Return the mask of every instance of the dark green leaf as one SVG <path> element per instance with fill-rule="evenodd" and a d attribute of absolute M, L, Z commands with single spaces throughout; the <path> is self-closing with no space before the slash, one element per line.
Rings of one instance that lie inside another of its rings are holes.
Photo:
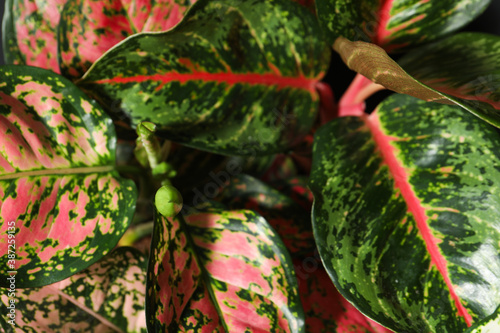
<path fill-rule="evenodd" d="M 324 31 L 332 45 L 338 37 L 343 37 L 353 41 L 373 42 L 388 51 L 409 47 L 437 39 L 459 29 L 474 19 L 486 9 L 491 0 L 450 0 L 428 1 L 386 0 L 316 0 L 318 16 Z"/>
<path fill-rule="evenodd" d="M 410 95 L 428 101 L 433 101 L 448 104 L 456 104 L 495 126 L 500 127 L 500 93 L 500 64 L 498 53 L 500 46 L 500 36 L 474 33 L 463 33 L 428 46 L 405 57 L 402 62 L 403 68 L 390 58 L 384 50 L 373 44 L 361 42 L 351 42 L 342 38 L 337 39 L 334 47 L 341 55 L 345 63 L 351 68 L 374 82 L 382 85 L 396 92 Z M 408 67 L 410 74 L 404 70 Z"/>
<path fill-rule="evenodd" d="M 149 121 L 158 125 L 158 133 L 167 138 L 197 148 L 220 153 L 239 155 L 261 155 L 281 151 L 297 141 L 309 131 L 317 114 L 319 99 L 315 86 L 326 70 L 330 56 L 328 48 L 320 38 L 319 27 L 313 14 L 290 0 L 260 0 L 256 1 L 222 0 L 216 1 L 200 0 L 191 9 L 183 21 L 172 30 L 164 33 L 141 33 L 127 39 L 109 51 L 93 65 L 79 84 L 106 105 L 119 106 L 136 126 L 140 121 Z"/>
<path fill-rule="evenodd" d="M 470 328 L 466 333 L 495 333 L 500 331 L 500 306 L 493 314 L 489 316 Z"/>
<path fill-rule="evenodd" d="M 315 138 L 313 168 L 310 185 L 315 197 L 313 212 L 313 228 L 322 260 L 339 291 L 363 313 L 397 332 L 462 332 L 473 323 L 491 314 L 500 303 L 500 193 L 497 186 L 500 182 L 500 137 L 494 128 L 456 107 L 429 103 L 402 95 L 396 95 L 386 99 L 371 116 L 340 118 L 321 128 Z"/>
<path fill-rule="evenodd" d="M 399 61 L 400 66 L 410 75 L 432 89 L 441 93 L 457 104 L 462 106 L 478 116 L 499 127 L 500 123 L 500 36 L 478 33 L 469 32 L 457 34 L 451 37 L 423 47 L 408 54 Z"/>

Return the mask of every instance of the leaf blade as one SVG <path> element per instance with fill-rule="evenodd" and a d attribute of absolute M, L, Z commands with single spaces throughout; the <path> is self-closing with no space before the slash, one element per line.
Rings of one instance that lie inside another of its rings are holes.
<path fill-rule="evenodd" d="M 313 15 L 293 2 L 281 0 L 272 2 L 260 1 L 254 4 L 233 0 L 219 1 L 198 1 L 183 21 L 172 30 L 161 34 L 138 34 L 111 50 L 93 66 L 80 82 L 80 86 L 92 93 L 105 104 L 118 101 L 133 125 L 145 120 L 158 124 L 158 133 L 172 140 L 200 149 L 218 153 L 239 155 L 268 154 L 281 150 L 293 143 L 309 129 L 316 114 L 319 100 L 314 86 L 324 73 L 329 52 L 326 46 L 313 32 L 320 32 Z M 112 72 L 107 69 L 117 61 L 121 64 L 128 64 L 126 69 L 115 65 Z M 293 19 L 286 19 L 286 12 L 292 12 Z M 284 127 L 279 123 L 280 118 L 288 121 Z M 218 23 L 220 14 L 224 19 Z M 276 33 L 283 30 L 289 33 Z M 263 38 L 270 35 L 274 38 Z"/>
<path fill-rule="evenodd" d="M 181 327 L 201 330 L 210 323 L 211 330 L 224 331 L 241 331 L 247 329 L 257 332 L 266 331 L 302 332 L 301 308 L 293 292 L 295 283 L 293 273 L 289 272 L 291 265 L 289 258 L 282 252 L 273 253 L 273 249 L 283 252 L 282 244 L 275 245 L 270 241 L 276 237 L 264 224 L 264 220 L 251 211 L 234 211 L 210 210 L 187 216 L 184 228 L 178 219 L 170 221 L 157 215 L 158 235 L 162 227 L 168 228 L 161 233 L 171 239 L 153 239 L 155 250 L 150 267 L 154 267 L 148 280 L 148 288 L 152 293 L 148 303 L 148 323 L 150 329 L 162 329 L 177 330 Z M 154 276 L 161 276 L 161 285 L 153 282 Z M 262 260 L 262 265 L 254 266 L 256 258 Z M 185 274 L 189 278 L 185 280 L 174 277 Z M 228 240 L 234 243 L 231 247 L 225 246 Z M 203 323 L 195 327 L 184 324 Z M 205 317 L 201 319 L 190 319 L 190 316 Z M 174 258 L 167 253 L 177 253 Z M 276 285 L 278 275 L 282 277 Z M 200 313 L 200 307 L 206 309 Z M 241 242 L 233 242 L 236 238 Z M 182 298 L 183 302 L 175 301 Z M 180 291 L 184 297 L 180 297 Z"/>
<path fill-rule="evenodd" d="M 67 0 L 44 0 L 40 1 L 30 0 L 26 1 L 16 0 L 7 0 L 5 8 L 3 39 L 6 64 L 23 64 L 50 69 L 60 74 L 57 58 L 57 26 L 62 8 Z"/>
<path fill-rule="evenodd" d="M 500 126 L 500 114 L 495 103 L 497 99 L 496 94 L 490 94 L 487 99 L 488 103 L 484 102 L 484 96 L 480 94 L 469 94 L 465 96 L 459 89 L 452 88 L 461 80 L 458 75 L 450 79 L 449 84 L 440 85 L 445 78 L 433 81 L 421 74 L 422 81 L 415 78 L 388 56 L 384 50 L 373 44 L 361 42 L 351 42 L 344 38 L 339 38 L 335 43 L 334 47 L 349 67 L 372 81 L 398 93 L 410 95 L 428 101 L 458 105 L 494 126 Z M 431 62 L 421 62 L 422 58 L 415 58 L 416 64 L 409 64 L 410 55 L 403 64 L 406 68 L 407 64 L 412 72 L 419 76 L 419 70 L 415 68 L 421 65 L 425 68 L 432 67 L 434 71 L 442 73 L 438 66 L 434 67 Z M 498 86 L 495 79 L 485 83 L 477 80 L 470 82 L 469 90 L 486 89 L 491 92 L 498 90 Z M 455 38 L 460 40 L 464 35 L 460 34 L 445 40 L 445 44 L 449 47 L 446 41 L 453 42 Z M 487 35 L 490 42 L 494 44 L 498 42 L 498 36 Z M 495 53 L 486 53 L 485 56 L 489 59 L 489 63 L 493 63 Z M 494 67 L 486 70 L 494 73 L 498 72 L 498 68 Z M 430 49 L 434 49 L 443 42 L 431 44 Z M 464 57 L 459 60 L 460 66 L 466 66 L 467 62 L 463 63 Z M 464 36 L 481 36 L 482 34 L 471 33 Z M 481 71 L 471 72 L 480 75 Z M 467 45 L 459 44 L 463 47 L 467 49 Z M 417 51 L 415 55 L 423 55 Z M 491 50 L 491 45 L 486 48 Z M 478 49 L 477 53 L 482 52 Z"/>
<path fill-rule="evenodd" d="M 38 332 L 49 332 L 75 329 L 88 331 L 101 330 L 116 332 L 146 332 L 144 316 L 145 285 L 147 265 L 146 257 L 134 249 L 128 248 L 118 248 L 98 262 L 78 274 L 57 283 L 39 288 L 17 289 L 16 294 L 16 324 L 19 329 L 27 332 L 34 329 Z M 4 292 L 2 296 L 2 306 L 6 306 L 9 302 L 8 293 Z M 54 313 L 58 312 L 57 321 Z"/>
<path fill-rule="evenodd" d="M 394 330 L 417 330 L 451 332 L 464 330 L 474 321 L 479 320 L 493 312 L 499 302 L 498 281 L 485 278 L 483 259 L 489 261 L 488 269 L 497 269 L 498 256 L 487 254 L 499 236 L 493 229 L 499 220 L 495 206 L 498 199 L 488 184 L 499 177 L 495 168 L 498 159 L 494 150 L 497 134 L 493 129 L 451 106 L 429 104 L 401 95 L 389 98 L 377 110 L 375 114 L 362 120 L 357 118 L 342 118 L 319 132 L 311 184 L 315 199 L 313 214 L 313 226 L 321 256 L 332 279 L 340 292 L 363 313 Z M 376 121 L 378 116 L 389 149 L 378 144 L 368 122 Z M 404 173 L 390 172 L 381 150 L 396 157 Z M 402 189 L 396 185 L 397 181 L 409 183 L 409 190 L 420 200 L 412 207 Z M 474 256 L 474 269 L 464 262 Z M 338 148 L 326 155 L 324 149 L 331 146 Z M 480 176 L 484 167 L 487 172 L 487 179 Z M 426 307 L 439 309 L 440 317 L 435 316 L 436 312 Z M 331 160 L 341 161 L 336 167 Z M 425 216 L 417 216 L 423 211 Z"/>
<path fill-rule="evenodd" d="M 459 1 L 451 0 L 446 0 L 438 2 L 427 1 L 421 2 L 411 2 L 400 0 L 384 0 L 380 1 L 366 0 L 354 2 L 343 0 L 317 0 L 316 4 L 320 23 L 332 45 L 338 37 L 343 37 L 353 41 L 362 41 L 375 43 L 389 52 L 408 48 L 440 38 L 457 30 L 481 14 L 491 2 L 490 0 Z"/>
<path fill-rule="evenodd" d="M 2 66 L 0 70 L 5 79 L 0 88 L 0 125 L 3 129 L 0 139 L 0 174 L 1 232 L 6 233 L 10 222 L 15 222 L 16 242 L 18 259 L 16 263 L 18 287 L 41 286 L 59 281 L 94 263 L 111 250 L 129 225 L 135 208 L 136 190 L 133 182 L 121 178 L 113 168 L 115 156 L 115 136 L 111 121 L 101 110 L 69 81 L 49 71 L 27 66 Z M 6 246 L 1 252 L 2 276 L 6 276 L 8 258 Z M 99 200 L 91 201 L 98 194 Z M 5 237 L 1 242 L 6 244 Z"/>

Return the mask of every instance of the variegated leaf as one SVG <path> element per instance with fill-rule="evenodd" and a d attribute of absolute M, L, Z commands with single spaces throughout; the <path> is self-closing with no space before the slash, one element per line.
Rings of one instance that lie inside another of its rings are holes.
<path fill-rule="evenodd" d="M 147 306 L 148 329 L 152 332 L 176 332 L 180 331 L 203 332 L 303 332 L 303 312 L 298 295 L 296 281 L 291 260 L 283 244 L 263 218 L 251 211 L 226 211 L 212 208 L 192 215 L 169 220 L 157 214 L 148 274 L 148 287 Z"/>
<path fill-rule="evenodd" d="M 338 118 L 318 131 L 315 140 L 313 167 L 310 184 L 315 197 L 313 212 L 313 228 L 321 257 L 333 281 L 342 294 L 363 313 L 397 332 L 463 332 L 473 323 L 493 313 L 500 302 L 500 187 L 496 185 L 500 183 L 500 138 L 495 129 L 457 107 L 428 103 L 403 95 L 394 95 L 381 104 L 371 116 Z"/>
<path fill-rule="evenodd" d="M 387 333 L 392 332 L 361 314 L 357 309 L 338 293 L 325 270 L 321 267 L 321 263 L 316 261 L 315 257 L 309 257 L 302 260 L 295 260 L 295 267 L 299 285 L 299 291 L 304 309 L 306 321 L 306 332 L 311 333 Z"/>
<path fill-rule="evenodd" d="M 41 333 L 64 332 L 100 332 L 133 333 L 146 332 L 145 301 L 147 258 L 139 252 L 131 248 L 118 248 L 98 262 L 81 272 L 65 280 L 39 288 L 15 289 L 15 320 L 16 332 L 34 332 Z M 0 288 L 2 292 L 1 297 L 2 319 L 10 319 L 4 315 L 9 313 L 8 308 L 11 298 L 8 297 L 8 289 Z"/>
<path fill-rule="evenodd" d="M 448 38 L 423 47 L 409 53 L 399 60 L 399 64 L 411 76 L 434 90 L 446 95 L 453 102 L 462 106 L 478 116 L 499 127 L 500 121 L 500 36 L 481 33 L 468 32 L 455 35 Z"/>
<path fill-rule="evenodd" d="M 385 51 L 373 44 L 361 42 L 351 42 L 340 37 L 333 46 L 341 55 L 345 63 L 351 68 L 374 82 L 399 93 L 407 94 L 428 101 L 434 101 L 447 104 L 456 104 L 495 126 L 500 127 L 500 63 L 498 55 L 500 48 L 500 36 L 478 33 L 461 33 L 430 45 L 409 54 L 401 60 L 401 67 L 387 55 Z"/>
<path fill-rule="evenodd" d="M 466 333 L 493 333 L 500 332 L 500 306 L 494 313 L 475 325 L 469 329 Z"/>
<path fill-rule="evenodd" d="M 134 33 L 146 31 L 165 31 L 176 25 L 182 18 L 189 7 L 196 0 L 106 0 L 102 1 L 92 0 L 7 0 L 3 34 L 6 63 L 13 64 L 25 64 L 52 70 L 74 78 L 81 77 L 94 61 L 111 47 Z"/>
<path fill-rule="evenodd" d="M 279 190 L 257 179 L 247 175 L 241 175 L 232 178 L 222 191 L 219 197 L 215 199 L 221 202 L 231 209 L 246 209 L 255 211 L 265 218 L 271 226 L 275 229 L 282 239 L 288 250 L 293 255 L 311 255 L 315 249 L 315 245 L 312 233 L 310 214 L 312 201 L 312 195 L 307 186 L 307 182 L 302 178 L 296 178 L 292 179 L 287 182 L 280 182 L 280 188 Z"/>
<path fill-rule="evenodd" d="M 262 155 L 281 151 L 297 141 L 309 131 L 317 114 L 319 99 L 315 87 L 327 68 L 330 54 L 327 45 L 322 41 L 317 21 L 313 14 L 290 0 L 263 0 L 251 1 L 229 0 L 200 0 L 192 8 L 182 22 L 173 29 L 164 33 L 142 33 L 131 37 L 110 50 L 94 64 L 78 84 L 106 105 L 120 106 L 135 126 L 142 121 L 150 121 L 158 125 L 158 133 L 167 138 L 197 148 L 219 153 L 239 155 Z"/>
<path fill-rule="evenodd" d="M 315 0 L 319 19 L 327 37 L 332 44 L 339 37 L 343 37 L 353 41 L 359 41 L 372 42 L 382 47 L 388 51 L 405 48 L 431 41 L 456 31 L 474 19 L 486 9 L 491 0 L 441 0 L 437 1 L 377 0 Z"/>
<path fill-rule="evenodd" d="M 136 192 L 134 183 L 121 178 L 114 169 L 116 139 L 111 121 L 100 108 L 68 80 L 48 70 L 25 66 L 1 66 L 0 75 L 3 79 L 0 85 L 0 232 L 0 263 L 1 287 L 6 285 L 7 271 L 17 271 L 16 284 L 18 288 L 41 286 L 59 281 L 87 267 L 108 253 L 116 244 L 129 225 L 135 208 Z M 15 233 L 15 264 L 9 263 L 8 241 L 7 232 Z"/>
<path fill-rule="evenodd" d="M 6 0 L 2 34 L 4 50 L 5 62 L 8 64 L 25 64 L 50 69 L 59 74 L 59 69 L 57 55 L 57 29 L 62 9 L 67 0 Z"/>
<path fill-rule="evenodd" d="M 81 77 L 92 64 L 110 48 L 130 35 L 140 32 L 149 31 L 166 31 L 180 22 L 185 12 L 195 0 L 161 0 L 157 1 L 145 0 L 68 0 L 61 15 L 61 20 L 59 25 L 58 46 L 61 70 L 65 76 L 76 78 Z"/>

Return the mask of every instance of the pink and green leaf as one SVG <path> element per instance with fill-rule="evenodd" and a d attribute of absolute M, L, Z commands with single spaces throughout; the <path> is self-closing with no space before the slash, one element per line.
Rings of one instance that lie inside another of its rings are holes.
<path fill-rule="evenodd" d="M 8 267 L 8 254 L 7 237 L 1 237 L 0 264 L 1 285 L 6 286 L 7 271 L 17 271 L 16 284 L 18 288 L 43 286 L 66 278 L 96 262 L 114 247 L 131 222 L 135 207 L 136 191 L 134 183 L 120 177 L 114 169 L 116 140 L 113 125 L 102 109 L 68 80 L 50 71 L 28 66 L 1 66 L 0 75 L 4 78 L 0 86 L 0 233 L 5 236 L 8 231 L 15 231 L 15 265 Z"/>
<path fill-rule="evenodd" d="M 316 0 L 316 4 L 319 20 L 329 41 L 333 44 L 338 37 L 343 37 L 353 41 L 362 41 L 374 43 L 382 47 L 388 52 L 410 47 L 431 41 L 449 34 L 461 28 L 478 16 L 487 8 L 492 0 L 448 0 L 430 1 L 426 0 L 418 1 L 394 0 Z"/>
<path fill-rule="evenodd" d="M 458 105 L 482 119 L 500 128 L 500 63 L 498 55 L 500 48 L 500 36 L 478 33 L 461 33 L 411 52 L 400 60 L 401 66 L 391 59 L 384 50 L 374 44 L 362 42 L 351 42 L 344 38 L 339 38 L 335 43 L 334 47 L 348 66 L 372 81 L 396 92 L 413 96 L 425 100 Z"/>
<path fill-rule="evenodd" d="M 333 121 L 318 131 L 315 140 L 315 150 L 310 185 L 315 197 L 313 212 L 313 229 L 321 257 L 329 274 L 339 291 L 363 313 L 395 331 L 436 332 L 463 332 L 474 323 L 492 314 L 500 302 L 500 231 L 499 195 L 496 184 L 500 182 L 500 139 L 496 129 L 454 106 L 427 103 L 405 95 L 394 95 L 381 104 L 371 116 L 345 117 Z"/>
<path fill-rule="evenodd" d="M 264 217 L 280 236 L 288 250 L 293 255 L 311 255 L 315 249 L 315 245 L 312 232 L 310 215 L 312 202 L 312 194 L 308 188 L 306 180 L 302 178 L 295 178 L 285 182 L 280 182 L 279 189 L 273 187 L 257 179 L 247 175 L 240 175 L 232 178 L 230 182 L 224 187 L 219 197 L 214 200 L 220 201 L 230 209 L 245 209 L 252 210 Z"/>
<path fill-rule="evenodd" d="M 23 64 L 50 69 L 59 74 L 59 69 L 57 55 L 57 29 L 62 9 L 67 0 L 7 0 L 5 4 L 5 9 L 2 36 L 4 49 L 5 61 L 8 64 Z"/>
<path fill-rule="evenodd" d="M 148 275 L 148 293 L 146 306 L 148 329 L 155 332 L 176 331 L 211 332 L 303 332 L 303 311 L 300 302 L 292 262 L 283 244 L 263 218 L 251 211 L 225 211 L 220 209 L 211 208 L 191 215 L 169 219 L 157 214 Z"/>
<path fill-rule="evenodd" d="M 192 1 L 188 0 L 135 1 L 131 0 L 126 1 L 116 0 L 68 0 L 61 15 L 59 26 L 59 40 L 58 47 L 61 72 L 67 77 L 80 78 L 95 61 L 110 48 L 127 37 L 139 32 L 150 31 L 166 31 L 180 22 L 185 12 L 190 6 Z"/>
<path fill-rule="evenodd" d="M 138 251 L 131 248 L 118 248 L 102 259 L 85 270 L 62 281 L 39 288 L 16 289 L 15 295 L 16 301 L 15 305 L 16 309 L 15 314 L 16 332 L 35 332 L 39 333 L 64 332 L 128 332 L 133 333 L 146 332 L 145 309 L 146 274 L 148 261 L 146 257 Z M 0 307 L 3 315 L 9 313 L 6 308 L 9 304 L 8 289 L 0 287 L 2 291 Z"/>
<path fill-rule="evenodd" d="M 295 264 L 299 285 L 299 291 L 304 309 L 306 321 L 306 332 L 311 333 L 387 333 L 392 332 L 366 317 L 344 298 L 339 293 L 331 282 L 330 278 L 319 262 L 315 266 L 313 257 L 309 257 L 301 261 L 296 259 Z"/>
<path fill-rule="evenodd" d="M 7 0 L 3 35 L 6 63 L 11 64 L 24 64 L 49 69 L 73 78 L 80 78 L 94 61 L 110 48 L 130 35 L 145 31 L 165 31 L 179 23 L 194 0 L 162 0 L 158 1 L 132 0 L 123 1 L 115 0 L 96 1 L 88 0 Z"/>
<path fill-rule="evenodd" d="M 200 149 L 224 154 L 243 155 L 261 155 L 279 152 L 295 143 L 309 131 L 317 114 L 320 99 L 314 86 L 326 72 L 330 55 L 327 45 L 322 41 L 317 21 L 314 15 L 290 0 L 258 1 L 251 2 L 236 0 L 210 1 L 202 0 L 195 3 L 183 21 L 173 29 L 163 33 L 142 33 L 131 37 L 110 50 L 98 60 L 79 82 L 80 86 L 106 105 L 119 105 L 135 126 L 144 120 L 158 124 L 158 133 L 168 139 Z"/>

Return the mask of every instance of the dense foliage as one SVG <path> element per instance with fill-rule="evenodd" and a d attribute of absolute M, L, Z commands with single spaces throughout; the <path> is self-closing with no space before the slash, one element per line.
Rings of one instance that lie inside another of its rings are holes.
<path fill-rule="evenodd" d="M 0 326 L 4 332 L 403 332 L 500 332 L 500 136 L 500 35 L 458 31 L 486 10 L 491 0 L 409 1 L 405 0 L 7 0 L 3 23 L 4 66 L 0 66 L 0 264 L 1 311 Z M 323 81 L 334 50 L 350 69 L 358 73 L 343 96 L 335 102 L 330 86 Z M 387 89 L 393 91 L 373 110 L 367 110 L 365 101 L 376 92 Z"/>

